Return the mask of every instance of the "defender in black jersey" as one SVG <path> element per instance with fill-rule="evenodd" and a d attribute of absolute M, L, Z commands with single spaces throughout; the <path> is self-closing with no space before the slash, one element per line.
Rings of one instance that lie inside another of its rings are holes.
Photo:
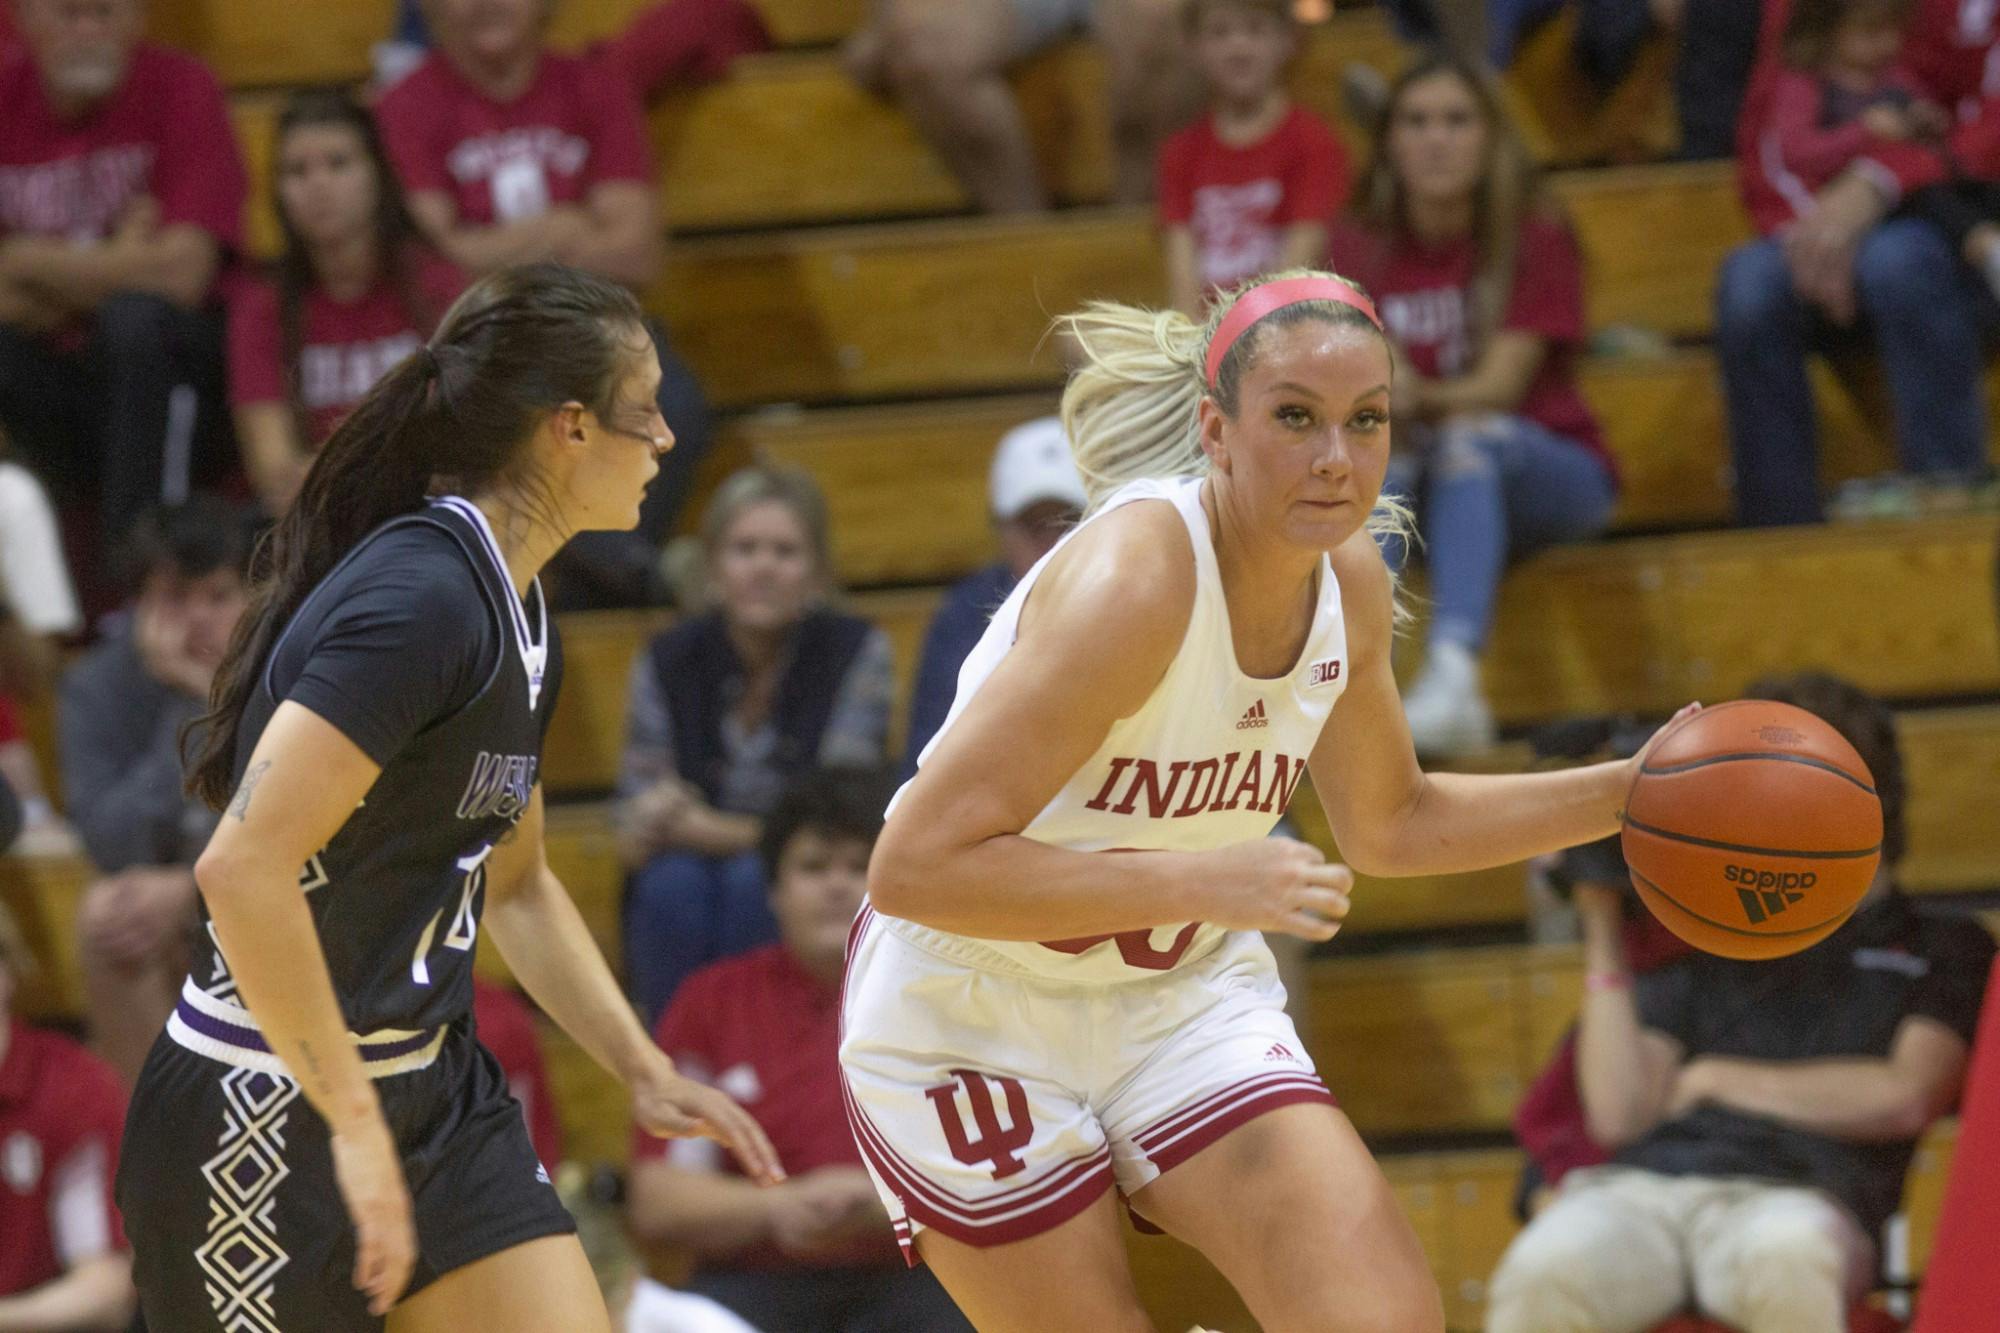
<path fill-rule="evenodd" d="M 535 572 L 573 531 L 629 524 L 670 437 L 651 403 L 658 368 L 630 297 L 620 289 L 550 265 L 497 274 L 460 299 L 429 348 L 392 373 L 328 444 L 267 552 L 257 599 L 222 671 L 193 781 L 211 800 L 234 794 L 198 868 L 207 940 L 133 1096 L 118 1188 L 146 1320 L 154 1330 L 576 1330 L 608 1327 L 601 1298 L 499 1068 L 472 1031 L 471 973 L 482 922 L 542 1007 L 633 1086 L 635 1118 L 661 1133 L 708 1133 L 731 1144 L 757 1176 L 777 1178 L 767 1144 L 738 1107 L 673 1072 L 641 1030 L 542 855 L 538 758 L 561 678 L 560 656 Z"/>

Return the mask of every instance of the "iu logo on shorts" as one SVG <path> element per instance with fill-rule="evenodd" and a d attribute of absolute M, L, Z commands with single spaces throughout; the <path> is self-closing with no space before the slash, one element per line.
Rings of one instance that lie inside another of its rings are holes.
<path fill-rule="evenodd" d="M 946 1143 L 956 1160 L 967 1165 L 993 1164 L 993 1178 L 1000 1181 L 1025 1169 L 1026 1164 L 1018 1154 L 1032 1139 L 1033 1129 L 1026 1092 L 1018 1079 L 966 1070 L 952 1070 L 953 1081 L 925 1090 L 939 1117 Z M 962 1086 L 971 1111 L 978 1138 L 969 1138 L 956 1097 Z M 989 1084 L 997 1084 L 1005 1094 L 1008 1123 L 1003 1128 Z"/>

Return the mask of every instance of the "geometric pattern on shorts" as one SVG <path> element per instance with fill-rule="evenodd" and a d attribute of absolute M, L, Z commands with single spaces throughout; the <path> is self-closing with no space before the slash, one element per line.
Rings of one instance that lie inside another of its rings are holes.
<path fill-rule="evenodd" d="M 290 1260 L 276 1238 L 273 1216 L 276 1192 L 291 1172 L 284 1159 L 284 1130 L 290 1107 L 301 1091 L 296 1081 L 249 1069 L 231 1069 L 220 1081 L 227 1103 L 218 1152 L 201 1167 L 209 1186 L 210 1215 L 204 1242 L 196 1251 L 211 1306 L 224 1333 L 280 1333 L 273 1307 L 276 1277 Z"/>

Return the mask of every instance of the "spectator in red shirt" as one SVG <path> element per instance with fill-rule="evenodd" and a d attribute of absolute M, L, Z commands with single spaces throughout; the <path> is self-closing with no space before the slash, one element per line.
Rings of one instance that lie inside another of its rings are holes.
<path fill-rule="evenodd" d="M 1484 74 L 1452 56 L 1422 60 L 1395 81 L 1379 122 L 1356 219 L 1339 225 L 1330 248 L 1333 266 L 1370 290 L 1400 359 L 1394 383 L 1397 450 L 1385 488 L 1415 500 L 1435 599 L 1423 671 L 1403 700 L 1418 751 L 1445 756 L 1490 744 L 1494 727 L 1479 684 L 1479 662 L 1506 562 L 1535 547 L 1594 536 L 1606 526 L 1616 499 L 1616 475 L 1598 426 L 1576 385 L 1574 360 L 1585 336 L 1582 268 L 1574 235 L 1537 186 L 1528 160 Z"/>
<path fill-rule="evenodd" d="M 1894 434 L 1904 472 L 1953 487 L 1984 472 L 1988 430 L 1982 386 L 1985 336 L 2000 326 L 2000 304 L 1940 229 L 1914 216 L 1888 216 L 1907 194 L 1946 179 L 1948 156 L 1925 142 L 1876 139 L 1839 174 L 1817 190 L 1785 166 L 1777 148 L 1784 81 L 1783 39 L 1793 8 L 1786 0 L 1766 0 L 1760 67 L 1746 102 L 1738 140 L 1739 177 L 1746 206 L 1764 237 L 1733 250 L 1722 267 L 1717 292 L 1716 328 L 1735 462 L 1739 517 L 1751 525 L 1802 523 L 1820 519 L 1814 402 L 1806 365 L 1811 353 L 1872 349 L 1880 359 L 1892 401 Z M 2000 121 L 1984 97 L 2000 91 L 2000 9 L 1984 0 L 1915 0 L 1902 58 L 1916 82 L 1957 119 L 1946 138 L 1952 155 L 1965 160 Z"/>
<path fill-rule="evenodd" d="M 451 261 L 475 276 L 524 261 L 555 259 L 643 291 L 659 276 L 664 236 L 650 147 L 637 99 L 623 79 L 607 78 L 593 61 L 544 49 L 548 5 L 542 0 L 425 0 L 438 49 L 380 100 L 376 117 L 419 225 Z M 635 533 L 582 533 L 550 567 L 556 601 L 570 606 L 630 604 L 657 598 L 657 552 L 691 486 L 695 467 L 711 439 L 708 409 L 698 384 L 653 324 L 663 372 L 658 404 L 678 441 L 650 490 Z"/>
<path fill-rule="evenodd" d="M 1290 98 L 1284 74 L 1298 48 L 1299 30 L 1288 0 L 1194 0 L 1184 11 L 1189 48 L 1212 98 L 1209 113 L 1165 142 L 1158 163 L 1159 213 L 1173 304 L 1195 318 L 1209 294 L 1275 269 L 1319 266 L 1324 260 L 1328 228 L 1347 197 L 1349 182 L 1346 154 L 1330 127 Z"/>
<path fill-rule="evenodd" d="M 36 466 L 75 496 L 98 495 L 104 533 L 121 534 L 145 507 L 186 494 L 191 474 L 227 461 L 221 422 L 221 319 L 209 303 L 218 266 L 240 243 L 246 182 L 221 91 L 213 75 L 195 59 L 141 41 L 141 0 L 17 0 L 23 42 L 0 60 L 0 419 Z"/>
<path fill-rule="evenodd" d="M 638 11 L 622 31 L 592 48 L 589 53 L 628 81 L 642 101 L 651 103 L 676 88 L 720 80 L 738 57 L 769 50 L 773 42 L 756 8 L 745 0 L 661 0 Z M 431 38 L 418 0 L 400 0 L 394 39 L 376 48 L 377 86 L 387 89 L 424 59 Z"/>
<path fill-rule="evenodd" d="M 14 986 L 32 969 L 32 960 L 6 908 L 0 905 L 0 1239 L 0 1329 L 39 1333 L 123 1330 L 134 1306 L 130 1257 L 111 1193 L 122 1129 L 124 1099 L 115 1074 L 73 1040 L 29 1027 L 9 1017 Z"/>
<path fill-rule="evenodd" d="M 270 281 L 248 275 L 237 283 L 229 306 L 229 374 L 237 435 L 255 488 L 266 511 L 274 516 L 290 505 L 318 448 L 382 375 L 422 346 L 465 283 L 462 275 L 420 238 L 370 114 L 341 91 L 309 91 L 294 95 L 279 117 L 272 178 L 285 247 Z"/>
<path fill-rule="evenodd" d="M 907 1269 L 846 1123 L 838 1062 L 839 988 L 848 933 L 862 900 L 870 851 L 882 825 L 888 786 L 866 771 L 829 769 L 805 774 L 788 789 L 764 824 L 762 846 L 781 942 L 710 965 L 687 979 L 659 1020 L 654 1038 L 684 1072 L 730 1092 L 764 1127 L 790 1177 L 775 1188 L 758 1188 L 704 1140 L 636 1139 L 627 1220 L 640 1239 L 688 1251 L 697 1264 L 689 1289 L 723 1305 L 758 1328 L 793 1333 L 948 1333 L 971 1328 L 927 1268 Z"/>
<path fill-rule="evenodd" d="M 1175 0 L 875 0 L 870 22 L 850 40 L 846 53 L 850 73 L 866 88 L 895 96 L 980 209 L 992 213 L 1036 212 L 1048 207 L 1049 197 L 1021 111 L 1006 78 L 1010 67 L 1087 25 L 1104 50 L 1114 147 L 1114 198 L 1132 205 L 1151 198 L 1157 150 L 1164 135 L 1187 118 L 1193 92 L 1179 49 Z"/>
<path fill-rule="evenodd" d="M 491 1051 L 505 1074 L 510 1092 L 521 1105 L 537 1155 L 544 1168 L 552 1170 L 562 1159 L 561 1128 L 532 1013 L 527 1003 L 514 991 L 476 977 L 473 982 L 475 1027 L 480 1041 Z"/>

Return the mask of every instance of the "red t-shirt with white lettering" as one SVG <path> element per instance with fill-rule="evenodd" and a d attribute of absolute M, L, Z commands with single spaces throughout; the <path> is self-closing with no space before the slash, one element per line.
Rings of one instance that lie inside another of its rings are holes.
<path fill-rule="evenodd" d="M 1213 117 L 1208 115 L 1169 138 L 1160 151 L 1157 170 L 1160 221 L 1165 226 L 1188 226 L 1195 241 L 1198 275 L 1207 290 L 1223 289 L 1277 267 L 1287 226 L 1303 222 L 1333 223 L 1350 192 L 1350 173 L 1346 152 L 1332 129 L 1305 108 L 1295 105 L 1274 130 L 1254 144 L 1233 147 L 1217 137 Z"/>
<path fill-rule="evenodd" d="M 796 1177 L 823 1166 L 862 1166 L 846 1117 L 839 1074 L 839 989 L 808 974 L 783 944 L 773 944 L 707 966 L 683 981 L 657 1023 L 654 1039 L 684 1074 L 720 1088 L 741 1104 L 766 1132 L 787 1174 Z M 708 1140 L 660 1140 L 640 1130 L 634 1137 L 634 1160 L 663 1157 L 687 1169 L 741 1172 L 734 1160 Z M 838 1266 L 867 1265 L 902 1266 L 892 1233 L 885 1227 L 879 1238 L 816 1262 Z M 798 1269 L 803 1262 L 765 1245 L 730 1257 L 730 1268 Z"/>
<path fill-rule="evenodd" d="M 0 1239 L 0 1297 L 26 1292 L 62 1276 L 77 1264 L 126 1247 L 126 1239 L 112 1198 L 126 1100 L 114 1070 L 74 1041 L 12 1021 L 5 1056 L 0 1062 Z"/>
<path fill-rule="evenodd" d="M 1387 330 L 1422 376 L 1447 379 L 1469 373 L 1476 358 L 1469 318 L 1470 289 L 1477 272 L 1478 249 L 1471 235 L 1442 246 L 1426 246 L 1405 235 L 1383 235 L 1346 220 L 1336 230 L 1329 247 L 1333 268 L 1367 288 Z M 1522 223 L 1514 277 L 1498 328 L 1536 334 L 1547 341 L 1548 353 L 1514 413 L 1589 448 L 1616 474 L 1597 421 L 1577 386 L 1574 363 L 1586 337 L 1582 260 L 1574 235 L 1566 224 L 1554 218 L 1530 215 Z"/>
<path fill-rule="evenodd" d="M 59 121 L 47 98 L 38 70 L 22 47 L 0 57 L 0 226 L 0 234 L 28 233 L 97 241 L 109 235 L 128 204 L 144 195 L 157 202 L 163 225 L 189 224 L 212 234 L 227 251 L 241 249 L 247 181 L 222 91 L 213 74 L 196 58 L 162 47 L 142 43 L 133 53 L 124 82 L 104 102 L 77 121 Z"/>
<path fill-rule="evenodd" d="M 408 261 L 413 289 L 405 300 L 386 271 L 368 291 L 353 301 L 339 301 L 317 284 L 306 291 L 301 302 L 298 364 L 286 365 L 279 290 L 274 282 L 246 275 L 233 283 L 229 301 L 228 360 L 230 394 L 233 406 L 286 401 L 294 382 L 307 417 L 313 447 L 321 444 L 385 373 L 422 345 L 465 284 L 464 274 L 426 247 L 412 247 Z"/>
<path fill-rule="evenodd" d="M 444 192 L 453 199 L 459 222 L 480 227 L 538 216 L 554 205 L 584 203 L 593 187 L 610 181 L 652 182 L 653 168 L 643 117 L 631 86 L 581 57 L 544 52 L 531 87 L 509 103 L 497 101 L 465 80 L 441 53 L 435 53 L 382 97 L 375 110 L 391 157 L 407 192 Z"/>

